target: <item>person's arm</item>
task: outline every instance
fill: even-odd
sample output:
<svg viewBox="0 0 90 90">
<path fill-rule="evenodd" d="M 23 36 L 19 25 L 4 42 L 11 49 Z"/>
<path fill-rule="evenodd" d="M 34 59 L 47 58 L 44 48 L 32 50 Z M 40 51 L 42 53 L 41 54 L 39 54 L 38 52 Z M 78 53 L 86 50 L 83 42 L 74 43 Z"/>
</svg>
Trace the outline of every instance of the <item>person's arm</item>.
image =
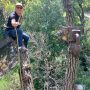
<svg viewBox="0 0 90 90">
<path fill-rule="evenodd" d="M 17 23 L 15 19 L 12 19 L 11 22 L 12 26 L 16 28 L 19 24 L 20 26 L 20 23 L 18 21 Z"/>
</svg>

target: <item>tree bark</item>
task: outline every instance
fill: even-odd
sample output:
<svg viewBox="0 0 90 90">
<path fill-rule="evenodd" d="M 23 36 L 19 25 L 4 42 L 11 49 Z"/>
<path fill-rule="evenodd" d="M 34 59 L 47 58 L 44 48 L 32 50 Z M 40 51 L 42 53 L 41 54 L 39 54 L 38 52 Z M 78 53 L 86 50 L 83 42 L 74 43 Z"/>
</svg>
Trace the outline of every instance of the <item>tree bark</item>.
<svg viewBox="0 0 90 90">
<path fill-rule="evenodd" d="M 31 74 L 31 67 L 29 66 L 30 64 L 28 56 L 30 56 L 28 54 L 28 50 L 27 49 L 22 47 L 20 50 L 19 55 L 20 53 L 20 68 L 19 72 L 20 78 L 20 82 L 22 90 L 34 90 L 33 80 Z"/>
<path fill-rule="evenodd" d="M 64 90 L 75 90 L 74 86 L 75 80 L 75 71 L 76 67 L 75 69 L 76 65 L 76 59 L 73 54 L 72 51 L 71 53 L 69 49 L 69 57 L 68 55 L 69 58 L 67 62 L 68 62 L 67 65 L 68 65 L 66 71 L 65 79 L 65 83 Z M 73 27 L 73 14 L 72 10 L 71 1 L 69 0 L 64 0 L 64 7 L 66 12 L 66 16 L 67 24 L 68 26 Z M 68 41 L 68 46 L 73 42 L 69 41 Z M 69 35 L 72 31 L 72 29 L 68 28 L 71 29 L 69 31 Z M 70 39 L 69 37 L 68 40 Z M 72 35 L 71 34 L 71 36 L 72 36 Z"/>
<path fill-rule="evenodd" d="M 75 72 L 76 66 L 76 58 L 72 56 L 74 55 L 70 54 L 69 55 L 68 66 L 66 71 L 65 82 L 65 86 L 64 90 L 75 90 L 75 84 L 74 86 L 75 80 L 75 74 L 76 70 Z"/>
</svg>

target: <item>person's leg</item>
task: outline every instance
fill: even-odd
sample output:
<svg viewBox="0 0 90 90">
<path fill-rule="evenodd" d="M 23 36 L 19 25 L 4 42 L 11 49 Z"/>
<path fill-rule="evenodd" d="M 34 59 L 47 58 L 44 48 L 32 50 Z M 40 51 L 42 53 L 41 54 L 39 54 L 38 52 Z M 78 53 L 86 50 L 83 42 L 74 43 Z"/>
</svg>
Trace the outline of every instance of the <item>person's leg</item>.
<svg viewBox="0 0 90 90">
<path fill-rule="evenodd" d="M 23 31 L 22 37 L 24 40 L 24 44 L 27 49 L 27 47 L 29 39 L 29 35 L 28 35 L 24 32 Z"/>
<path fill-rule="evenodd" d="M 22 30 L 21 29 L 17 29 L 17 37 L 16 34 L 16 30 L 12 29 L 14 30 L 10 30 L 9 29 L 8 34 L 11 38 L 14 37 L 12 38 L 17 38 L 18 35 L 18 43 L 19 47 L 22 46 Z"/>
<path fill-rule="evenodd" d="M 23 37 L 22 39 L 22 33 L 23 33 L 21 29 L 19 28 L 18 30 L 17 28 L 18 40 L 19 47 L 22 46 L 22 41 Z"/>
</svg>

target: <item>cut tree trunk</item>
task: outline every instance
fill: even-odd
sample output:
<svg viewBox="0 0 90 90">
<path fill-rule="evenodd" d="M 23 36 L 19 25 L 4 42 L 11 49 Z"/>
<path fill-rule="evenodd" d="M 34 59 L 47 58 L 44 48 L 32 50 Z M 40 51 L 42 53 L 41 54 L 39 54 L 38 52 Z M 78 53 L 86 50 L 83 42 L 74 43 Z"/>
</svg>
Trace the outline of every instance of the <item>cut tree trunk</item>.
<svg viewBox="0 0 90 90">
<path fill-rule="evenodd" d="M 75 88 L 75 74 L 76 70 L 75 72 L 76 68 L 76 59 L 73 53 L 69 51 L 69 58 L 67 62 L 68 62 L 67 65 L 66 74 L 65 79 L 65 83 L 64 90 L 75 90 L 74 86 Z M 63 0 L 64 8 L 66 12 L 66 20 L 67 24 L 69 27 L 73 27 L 74 26 L 73 23 L 73 13 L 72 9 L 71 0 Z M 70 28 L 69 33 L 70 35 L 72 31 L 72 30 Z M 69 42 L 68 40 L 68 46 L 73 42 Z M 68 39 L 69 41 L 69 36 Z M 72 37 L 71 36 L 71 38 L 72 38 Z"/>
<path fill-rule="evenodd" d="M 10 45 L 16 43 L 13 41 L 13 43 L 12 40 L 12 39 L 8 37 L 3 39 L 0 41 L 0 76 L 4 75 L 5 74 L 10 70 L 15 67 L 15 66 L 17 62 L 17 55 L 14 51 L 14 49 L 12 53 L 11 51 L 11 47 L 12 47 L 14 46 Z M 9 45 L 8 43 L 10 43 L 11 41 L 12 43 Z"/>
<path fill-rule="evenodd" d="M 28 51 L 26 48 L 23 47 L 21 48 L 19 54 L 20 52 L 20 68 L 19 72 L 20 78 L 21 89 L 24 90 L 34 90 L 33 80 L 31 74 L 31 70 L 29 58 Z"/>
</svg>

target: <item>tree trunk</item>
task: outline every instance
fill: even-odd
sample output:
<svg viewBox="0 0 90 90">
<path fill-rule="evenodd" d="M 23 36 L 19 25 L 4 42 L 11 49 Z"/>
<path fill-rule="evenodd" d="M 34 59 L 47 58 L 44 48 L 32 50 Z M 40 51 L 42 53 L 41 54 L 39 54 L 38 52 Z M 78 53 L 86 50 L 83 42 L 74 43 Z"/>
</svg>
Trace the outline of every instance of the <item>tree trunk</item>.
<svg viewBox="0 0 90 90">
<path fill-rule="evenodd" d="M 20 68 L 19 72 L 20 78 L 21 90 L 34 90 L 33 80 L 31 75 L 31 71 L 30 64 L 28 56 L 30 56 L 28 54 L 28 50 L 25 48 L 21 48 L 19 54 L 20 54 L 20 58 L 18 58 L 20 61 Z"/>
<path fill-rule="evenodd" d="M 66 22 L 68 26 L 73 26 L 73 18 L 72 7 L 70 1 L 71 0 L 63 0 L 64 10 L 65 8 L 66 14 Z"/>
<path fill-rule="evenodd" d="M 76 86 L 74 84 L 75 80 L 75 76 L 76 62 L 76 58 L 72 56 L 74 55 L 70 54 L 69 56 L 68 65 L 66 72 L 65 81 L 65 89 L 63 90 L 75 90 L 74 86 Z"/>
<path fill-rule="evenodd" d="M 72 52 L 71 53 L 69 49 L 69 58 L 67 62 L 69 62 L 67 64 L 68 66 L 66 70 L 65 81 L 65 83 L 64 90 L 75 90 L 74 86 L 75 80 L 75 71 L 76 67 L 75 69 L 76 65 L 76 59 Z M 70 0 L 64 0 L 64 7 L 66 12 L 66 16 L 67 24 L 68 26 L 73 27 L 73 17 L 72 8 Z M 71 44 L 73 43 L 70 41 L 68 41 L 68 46 Z M 72 31 L 72 29 L 70 29 L 69 32 L 70 34 Z M 70 39 L 69 37 L 68 40 Z M 72 35 L 71 34 L 71 36 L 72 36 Z M 72 40 L 72 37 L 71 38 Z"/>
</svg>

